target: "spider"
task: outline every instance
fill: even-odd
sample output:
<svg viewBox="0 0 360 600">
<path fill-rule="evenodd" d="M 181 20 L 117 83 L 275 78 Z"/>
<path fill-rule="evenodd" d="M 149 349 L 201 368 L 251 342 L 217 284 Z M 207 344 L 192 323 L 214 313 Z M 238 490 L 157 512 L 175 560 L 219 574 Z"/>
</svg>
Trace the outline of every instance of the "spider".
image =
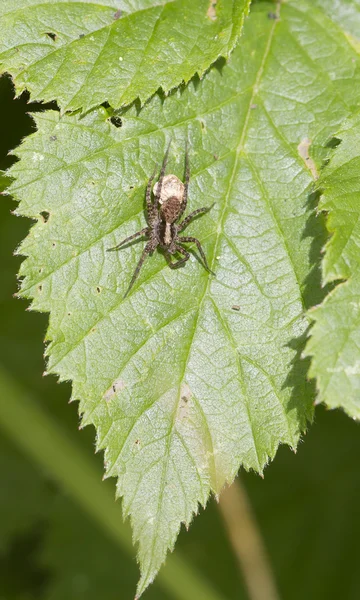
<svg viewBox="0 0 360 600">
<path fill-rule="evenodd" d="M 187 205 L 190 171 L 187 147 L 185 154 L 185 184 L 176 176 L 172 174 L 164 176 L 167 163 L 170 143 L 164 157 L 158 182 L 153 187 L 154 203 L 151 198 L 151 189 L 156 170 L 149 179 L 146 190 L 146 201 L 148 226 L 121 241 L 118 245 L 106 250 L 111 251 L 117 251 L 126 243 L 140 236 L 146 236 L 148 241 L 142 253 L 124 297 L 129 293 L 138 276 L 146 257 L 150 254 L 159 246 L 169 255 L 180 253 L 183 257 L 175 262 L 168 261 L 171 268 L 177 268 L 181 266 L 190 258 L 190 254 L 181 244 L 185 242 L 195 243 L 202 258 L 205 267 L 208 272 L 214 274 L 209 267 L 205 254 L 198 239 L 194 237 L 179 235 L 187 226 L 193 218 L 202 213 L 208 212 L 214 205 L 197 209 L 190 213 L 184 220 L 177 224 L 176 222 L 183 214 Z"/>
</svg>

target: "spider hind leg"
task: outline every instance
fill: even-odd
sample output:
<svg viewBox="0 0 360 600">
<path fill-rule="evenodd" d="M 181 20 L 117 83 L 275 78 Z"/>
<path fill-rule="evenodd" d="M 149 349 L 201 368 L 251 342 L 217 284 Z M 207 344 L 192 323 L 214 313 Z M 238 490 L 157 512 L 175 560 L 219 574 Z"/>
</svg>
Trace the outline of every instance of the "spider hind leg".
<svg viewBox="0 0 360 600">
<path fill-rule="evenodd" d="M 203 261 L 203 263 L 207 271 L 213 275 L 215 275 L 215 274 L 210 268 L 207 261 L 206 256 L 200 242 L 197 238 L 188 236 L 184 237 L 179 237 L 178 239 L 180 243 L 186 242 L 190 242 L 195 243 Z"/>
<path fill-rule="evenodd" d="M 169 264 L 170 268 L 175 269 L 184 264 L 188 261 L 190 257 L 190 253 L 187 251 L 181 246 L 177 244 L 175 246 L 176 251 L 183 255 L 183 258 L 179 259 L 178 261 L 174 262 L 169 261 Z"/>
</svg>

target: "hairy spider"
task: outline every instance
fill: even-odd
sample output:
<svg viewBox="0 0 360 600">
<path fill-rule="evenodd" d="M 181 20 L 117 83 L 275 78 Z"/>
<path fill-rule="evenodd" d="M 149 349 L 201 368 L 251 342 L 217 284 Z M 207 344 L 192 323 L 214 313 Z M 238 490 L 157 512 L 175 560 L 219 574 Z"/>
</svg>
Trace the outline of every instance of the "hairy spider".
<svg viewBox="0 0 360 600">
<path fill-rule="evenodd" d="M 155 177 L 155 171 L 149 180 L 146 190 L 146 201 L 148 226 L 121 241 L 117 246 L 108 249 L 108 251 L 115 251 L 119 249 L 126 243 L 140 236 L 148 236 L 148 241 L 143 251 L 124 297 L 129 293 L 139 274 L 141 268 L 147 256 L 159 246 L 169 255 L 180 253 L 183 257 L 175 262 L 168 261 L 171 268 L 176 268 L 184 264 L 190 257 L 190 253 L 180 245 L 184 242 L 191 242 L 196 244 L 206 269 L 213 274 L 208 265 L 206 257 L 198 238 L 187 236 L 179 236 L 180 232 L 184 230 L 194 217 L 211 209 L 214 205 L 197 209 L 188 215 L 184 220 L 176 225 L 176 221 L 183 215 L 187 205 L 190 171 L 187 147 L 185 154 L 185 184 L 176 176 L 172 174 L 165 176 L 165 172 L 170 145 L 169 144 L 164 157 L 158 182 L 153 187 L 154 203 L 151 198 L 151 191 L 152 183 Z"/>
</svg>

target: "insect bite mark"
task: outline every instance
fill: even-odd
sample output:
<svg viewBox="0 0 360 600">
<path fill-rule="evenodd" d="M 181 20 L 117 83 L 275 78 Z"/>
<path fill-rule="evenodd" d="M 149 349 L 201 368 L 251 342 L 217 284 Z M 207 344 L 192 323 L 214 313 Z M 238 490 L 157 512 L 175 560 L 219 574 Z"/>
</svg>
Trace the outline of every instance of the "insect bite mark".
<svg viewBox="0 0 360 600">
<path fill-rule="evenodd" d="M 50 215 L 51 214 L 47 211 L 42 211 L 40 214 L 43 222 L 46 223 L 48 222 Z"/>
<path fill-rule="evenodd" d="M 120 117 L 116 116 L 111 116 L 109 120 L 116 128 L 120 128 L 122 125 L 122 119 Z"/>
<path fill-rule="evenodd" d="M 45 32 L 46 35 L 55 42 L 57 38 L 57 35 L 55 33 L 51 32 Z"/>
</svg>

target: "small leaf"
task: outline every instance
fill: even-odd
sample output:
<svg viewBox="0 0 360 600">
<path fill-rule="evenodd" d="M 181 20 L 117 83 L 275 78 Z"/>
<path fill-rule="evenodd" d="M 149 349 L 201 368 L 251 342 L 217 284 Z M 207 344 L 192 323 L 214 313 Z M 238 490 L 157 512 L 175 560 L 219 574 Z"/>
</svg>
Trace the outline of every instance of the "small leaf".
<svg viewBox="0 0 360 600">
<path fill-rule="evenodd" d="M 111 122 L 112 113 L 101 108 L 80 118 L 48 113 L 37 116 L 38 132 L 23 143 L 11 173 L 17 180 L 11 191 L 21 202 L 18 213 L 38 219 L 19 251 L 27 256 L 21 268 L 23 296 L 33 299 L 33 309 L 51 312 L 47 340 L 48 370 L 73 383 L 73 399 L 79 399 L 84 424 L 93 423 L 97 429 L 97 447 L 105 449 L 106 475 L 118 477 L 117 494 L 123 497 L 124 516 L 130 514 L 142 572 L 137 595 L 153 580 L 169 549 L 173 548 L 181 523 L 187 524 L 212 492 L 219 494 L 224 484 L 232 481 L 241 465 L 261 473 L 281 442 L 295 447 L 313 412 L 312 386 L 306 382 L 307 363 L 299 359 L 308 322 L 303 310 L 320 294 L 317 274 L 318 252 L 324 234 L 320 220 L 314 217 L 310 199 L 326 140 L 359 101 L 360 80 L 359 57 L 337 27 L 310 3 L 298 0 L 284 4 L 257 3 L 244 29 L 242 41 L 225 66 L 218 62 L 200 83 L 197 78 L 165 99 L 157 95 L 138 112 L 136 105 L 119 113 L 121 127 Z M 144 226 L 144 193 L 149 176 L 160 162 L 171 139 L 168 172 L 183 178 L 185 142 L 189 139 L 190 167 L 189 210 L 216 203 L 211 211 L 190 225 L 187 231 L 201 240 L 215 278 L 192 256 L 183 269 L 171 271 L 160 251 L 148 258 L 130 294 L 123 299 L 143 246 L 141 241 L 114 254 L 105 251 Z"/>
<path fill-rule="evenodd" d="M 227 57 L 233 48 L 240 33 L 244 18 L 248 11 L 250 0 L 219 0 L 210 3 L 212 10 L 208 14 L 209 0 L 177 0 L 156 4 L 147 0 L 140 0 L 133 9 L 129 2 L 116 11 L 112 2 L 104 1 L 93 3 L 88 0 L 59 0 L 40 4 L 34 0 L 11 1 L 5 0 L 0 5 L 0 28 L 2 33 L 0 45 L 0 66 L 13 75 L 17 91 L 30 90 L 33 99 L 48 101 L 56 99 L 62 110 L 89 109 L 107 101 L 115 108 L 128 104 L 138 97 L 143 103 L 160 88 L 166 93 L 183 81 L 187 82 L 196 72 L 201 76 L 220 55 Z"/>
<path fill-rule="evenodd" d="M 359 146 L 360 125 L 360 115 L 346 121 L 336 136 L 341 142 L 334 152 L 319 181 L 319 186 L 324 191 L 318 209 L 329 213 L 327 224 L 332 235 L 327 245 L 323 262 L 323 278 L 325 283 L 331 282 L 341 279 L 349 279 L 346 283 L 338 285 L 328 296 L 322 305 L 311 311 L 310 316 L 315 322 L 306 349 L 307 354 L 313 356 L 309 375 L 316 377 L 319 393 L 317 402 L 325 402 L 330 408 L 341 407 L 351 416 L 360 419 L 360 287 L 359 264 L 360 230 L 360 156 Z"/>
</svg>

